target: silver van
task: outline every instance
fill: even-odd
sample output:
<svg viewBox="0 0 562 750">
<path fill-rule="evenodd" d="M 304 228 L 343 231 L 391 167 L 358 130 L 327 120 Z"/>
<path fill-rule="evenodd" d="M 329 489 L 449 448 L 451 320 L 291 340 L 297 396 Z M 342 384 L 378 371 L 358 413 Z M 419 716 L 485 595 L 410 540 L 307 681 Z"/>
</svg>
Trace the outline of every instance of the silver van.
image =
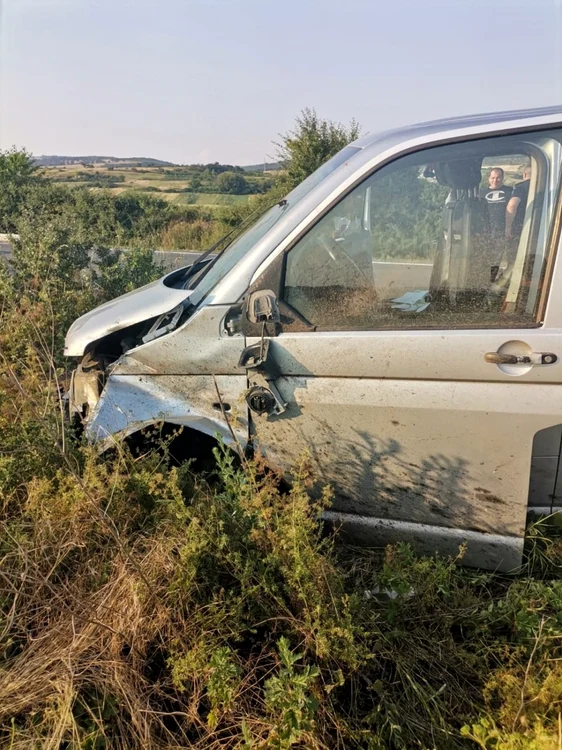
<svg viewBox="0 0 562 750">
<path fill-rule="evenodd" d="M 373 545 L 406 539 L 422 551 L 456 555 L 461 542 L 467 545 L 464 563 L 506 571 L 520 564 L 528 510 L 549 513 L 562 503 L 562 260 L 557 258 L 561 237 L 562 106 L 438 121 L 367 136 L 345 148 L 262 216 L 224 249 L 79 317 L 67 333 L 65 354 L 78 360 L 70 388 L 70 407 L 82 417 L 89 438 L 106 444 L 158 422 L 181 426 L 194 447 L 207 435 L 257 448 L 272 467 L 284 472 L 307 451 L 320 480 L 333 486 L 335 498 L 327 520 L 342 526 L 359 542 Z"/>
</svg>

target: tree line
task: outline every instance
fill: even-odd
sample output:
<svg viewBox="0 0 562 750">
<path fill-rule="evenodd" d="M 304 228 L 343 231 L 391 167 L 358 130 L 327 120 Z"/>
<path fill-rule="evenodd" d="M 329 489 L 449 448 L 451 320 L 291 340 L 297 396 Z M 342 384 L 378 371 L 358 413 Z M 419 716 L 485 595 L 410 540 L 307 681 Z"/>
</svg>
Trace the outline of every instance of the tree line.
<svg viewBox="0 0 562 750">
<path fill-rule="evenodd" d="M 146 246 L 173 249 L 199 249 L 237 225 L 251 212 L 288 192 L 326 160 L 359 134 L 360 126 L 354 121 L 347 127 L 319 117 L 313 109 L 305 109 L 296 119 L 293 129 L 280 136 L 276 154 L 283 168 L 266 180 L 263 194 L 252 196 L 246 206 L 211 208 L 179 205 L 139 190 L 125 191 L 117 195 L 102 187 L 92 191 L 89 186 L 71 186 L 55 181 L 40 170 L 29 150 L 14 147 L 0 152 L 0 233 L 21 234 L 33 226 L 49 227 L 68 241 L 95 247 Z M 190 190 L 198 191 L 241 193 L 251 185 L 252 176 L 246 176 L 241 168 L 214 163 L 190 166 Z"/>
</svg>

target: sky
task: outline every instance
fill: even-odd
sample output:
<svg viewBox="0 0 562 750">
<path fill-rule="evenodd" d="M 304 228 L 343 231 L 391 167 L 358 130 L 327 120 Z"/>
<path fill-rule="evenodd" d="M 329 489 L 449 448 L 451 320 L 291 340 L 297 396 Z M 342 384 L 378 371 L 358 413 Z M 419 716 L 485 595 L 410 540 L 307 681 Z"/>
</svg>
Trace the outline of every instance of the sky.
<svg viewBox="0 0 562 750">
<path fill-rule="evenodd" d="M 277 134 L 289 131 L 302 108 L 315 107 L 319 116 L 346 123 L 355 117 L 366 133 L 444 116 L 562 104 L 562 0 L 250 0 L 0 0 L 0 149 L 16 145 L 37 154 L 143 156 L 183 163 L 219 162 L 245 165 L 275 158 Z"/>
</svg>

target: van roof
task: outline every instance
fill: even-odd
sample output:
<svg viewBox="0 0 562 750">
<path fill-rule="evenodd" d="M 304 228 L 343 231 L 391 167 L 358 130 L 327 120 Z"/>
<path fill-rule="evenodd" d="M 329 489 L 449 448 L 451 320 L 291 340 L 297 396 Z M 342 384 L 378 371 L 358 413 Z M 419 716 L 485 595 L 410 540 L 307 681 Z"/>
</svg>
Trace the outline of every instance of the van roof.
<svg viewBox="0 0 562 750">
<path fill-rule="evenodd" d="M 359 138 L 350 145 L 360 148 L 365 148 L 390 135 L 402 134 L 408 137 L 414 137 L 439 130 L 451 130 L 498 124 L 505 122 L 512 122 L 519 119 L 524 120 L 542 117 L 559 117 L 562 121 L 562 104 L 547 107 L 478 114 L 460 116 L 423 122 L 380 131 L 375 131 Z"/>
</svg>

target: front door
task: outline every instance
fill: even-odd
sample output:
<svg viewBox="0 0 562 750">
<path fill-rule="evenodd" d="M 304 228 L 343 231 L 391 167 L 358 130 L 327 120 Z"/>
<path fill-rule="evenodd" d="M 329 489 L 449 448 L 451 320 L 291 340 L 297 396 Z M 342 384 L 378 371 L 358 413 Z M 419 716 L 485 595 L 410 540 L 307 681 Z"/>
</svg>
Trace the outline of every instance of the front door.
<svg viewBox="0 0 562 750">
<path fill-rule="evenodd" d="M 280 374 L 274 384 L 288 408 L 281 414 L 251 414 L 255 442 L 271 463 L 284 471 L 306 454 L 322 482 L 331 484 L 335 493 L 330 519 L 346 525 L 359 539 L 372 545 L 405 538 L 427 553 L 437 550 L 455 555 L 460 544 L 466 542 L 465 563 L 508 570 L 520 563 L 528 497 L 533 439 L 537 432 L 562 423 L 562 294 L 562 267 L 554 267 L 558 186 L 562 131 L 552 130 L 454 143 L 406 155 L 374 172 L 333 207 L 288 250 L 279 269 L 277 292 L 284 312 L 279 334 L 270 339 L 270 354 Z"/>
</svg>

